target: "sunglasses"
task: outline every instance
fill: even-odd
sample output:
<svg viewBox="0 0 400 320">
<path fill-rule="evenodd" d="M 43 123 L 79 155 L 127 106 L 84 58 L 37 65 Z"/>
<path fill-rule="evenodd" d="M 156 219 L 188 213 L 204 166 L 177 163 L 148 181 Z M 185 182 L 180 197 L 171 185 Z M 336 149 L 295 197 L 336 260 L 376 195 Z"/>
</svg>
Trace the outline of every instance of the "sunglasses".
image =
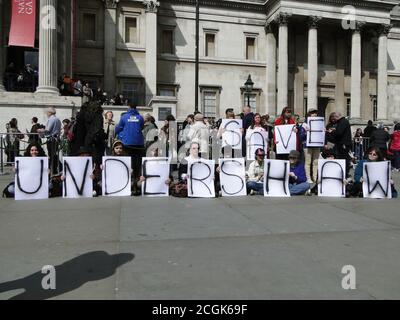
<svg viewBox="0 0 400 320">
<path fill-rule="evenodd" d="M 265 156 L 265 154 L 257 154 L 257 156 Z"/>
<path fill-rule="evenodd" d="M 298 157 L 289 157 L 289 159 L 298 159 Z"/>
<path fill-rule="evenodd" d="M 377 154 L 375 153 L 371 153 L 373 152 L 369 153 L 369 155 L 373 156 L 377 156 Z"/>
</svg>

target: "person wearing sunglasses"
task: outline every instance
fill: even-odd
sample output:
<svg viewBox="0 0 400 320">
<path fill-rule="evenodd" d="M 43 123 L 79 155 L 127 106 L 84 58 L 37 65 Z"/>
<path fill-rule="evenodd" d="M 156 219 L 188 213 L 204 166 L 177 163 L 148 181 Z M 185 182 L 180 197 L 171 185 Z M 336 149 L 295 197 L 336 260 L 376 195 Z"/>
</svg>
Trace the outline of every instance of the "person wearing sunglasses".
<svg viewBox="0 0 400 320">
<path fill-rule="evenodd" d="M 291 195 L 303 195 L 310 189 L 310 185 L 307 181 L 307 179 L 304 164 L 300 160 L 300 152 L 296 150 L 292 150 L 289 154 L 290 169 L 289 176 L 289 190 Z"/>
<path fill-rule="evenodd" d="M 354 184 L 350 193 L 351 197 L 363 197 L 362 189 L 363 177 L 363 166 L 365 162 L 377 162 L 385 160 L 382 152 L 377 146 L 372 146 L 367 150 L 366 155 L 366 159 L 360 160 L 358 163 L 354 172 Z M 392 193 L 392 197 L 397 199 L 397 192 L 394 187 L 394 183 L 391 179 Z"/>
<path fill-rule="evenodd" d="M 247 189 L 247 193 L 251 195 L 264 195 L 264 182 L 263 184 L 264 176 L 264 166 L 265 152 L 262 148 L 258 148 L 255 152 L 255 160 L 250 164 L 248 172 L 248 180 L 246 184 Z"/>
</svg>

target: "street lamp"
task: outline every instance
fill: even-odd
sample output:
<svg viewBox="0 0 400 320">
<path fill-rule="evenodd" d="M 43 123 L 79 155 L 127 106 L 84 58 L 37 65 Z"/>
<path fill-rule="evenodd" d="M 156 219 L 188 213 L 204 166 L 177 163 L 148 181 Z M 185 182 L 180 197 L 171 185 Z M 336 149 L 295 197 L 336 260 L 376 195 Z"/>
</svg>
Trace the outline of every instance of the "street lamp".
<svg viewBox="0 0 400 320">
<path fill-rule="evenodd" d="M 250 94 L 253 90 L 253 86 L 254 84 L 251 78 L 251 75 L 249 74 L 248 78 L 244 85 L 245 85 L 245 90 L 247 93 L 247 106 L 250 106 Z"/>
</svg>

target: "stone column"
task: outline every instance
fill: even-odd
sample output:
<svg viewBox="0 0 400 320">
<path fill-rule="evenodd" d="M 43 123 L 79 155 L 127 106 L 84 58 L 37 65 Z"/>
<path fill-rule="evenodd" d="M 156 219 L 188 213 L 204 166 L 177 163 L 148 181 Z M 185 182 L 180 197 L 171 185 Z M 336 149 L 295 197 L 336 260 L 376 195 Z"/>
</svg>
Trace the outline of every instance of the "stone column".
<svg viewBox="0 0 400 320">
<path fill-rule="evenodd" d="M 116 38 L 117 16 L 117 6 L 119 1 L 115 0 L 103 0 L 105 6 L 104 15 L 104 89 L 108 94 L 108 96 L 113 96 L 116 92 Z"/>
<path fill-rule="evenodd" d="M 361 29 L 364 23 L 357 22 L 352 34 L 351 65 L 351 113 L 350 115 L 352 119 L 361 119 Z"/>
<path fill-rule="evenodd" d="M 337 52 L 336 53 L 336 74 L 335 97 L 335 111 L 339 111 L 342 115 L 346 115 L 345 88 L 344 90 L 345 82 L 346 48 L 345 49 L 346 44 L 346 40 L 344 36 L 340 34 L 337 38 L 336 41 Z"/>
<path fill-rule="evenodd" d="M 317 24 L 321 18 L 314 16 L 309 18 L 308 44 L 308 91 L 307 110 L 314 109 L 318 109 L 318 47 Z"/>
<path fill-rule="evenodd" d="M 41 94 L 52 94 L 59 95 L 59 91 L 57 87 L 57 79 L 58 75 L 57 64 L 57 0 L 40 0 L 39 38 L 39 84 L 36 93 Z"/>
<path fill-rule="evenodd" d="M 154 0 L 144 0 L 143 3 L 146 7 L 146 56 L 145 60 L 146 64 L 146 72 L 145 76 L 146 80 L 146 105 L 148 105 L 151 100 L 157 93 L 157 7 L 159 6 L 159 2 Z"/>
<path fill-rule="evenodd" d="M 305 55 L 306 53 L 304 49 L 304 44 L 306 41 L 306 34 L 296 34 L 295 39 L 295 53 L 296 51 L 295 59 L 295 63 L 294 86 L 294 114 L 304 115 L 304 96 L 305 96 L 304 92 L 305 74 L 304 69 L 305 71 Z"/>
<path fill-rule="evenodd" d="M 389 32 L 391 28 L 391 25 L 382 25 L 379 29 L 378 59 L 378 70 L 377 93 L 377 120 L 388 120 L 388 90 L 387 67 L 387 62 L 388 64 L 387 55 L 387 37 Z"/>
<path fill-rule="evenodd" d="M 288 22 L 289 14 L 285 13 L 281 13 L 278 17 L 279 29 L 279 47 L 278 82 L 278 93 L 277 114 L 280 114 L 281 110 L 288 105 Z"/>
<path fill-rule="evenodd" d="M 266 41 L 267 46 L 266 50 L 267 56 L 266 61 L 267 65 L 266 70 L 266 108 L 264 113 L 271 115 L 272 114 L 276 114 L 276 39 L 274 34 L 272 28 L 271 24 L 267 24 L 265 29 L 266 31 Z"/>
<path fill-rule="evenodd" d="M 3 0 L 0 0 L 0 91 L 4 91 L 5 89 L 3 83 L 4 72 L 5 68 L 4 63 L 4 51 L 5 53 L 3 42 L 3 25 L 4 21 L 3 16 Z"/>
</svg>

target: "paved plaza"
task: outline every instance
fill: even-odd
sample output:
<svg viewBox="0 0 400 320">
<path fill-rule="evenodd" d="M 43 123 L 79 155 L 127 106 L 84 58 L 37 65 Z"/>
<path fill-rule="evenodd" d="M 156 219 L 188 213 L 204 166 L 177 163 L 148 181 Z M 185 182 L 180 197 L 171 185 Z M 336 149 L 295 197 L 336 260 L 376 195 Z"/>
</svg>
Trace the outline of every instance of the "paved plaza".
<svg viewBox="0 0 400 320">
<path fill-rule="evenodd" d="M 100 198 L 73 200 L 57 198 L 43 201 L 16 201 L 9 199 L 0 199 L 0 299 L 20 298 L 29 299 L 400 299 L 400 200 L 334 199 L 311 197 L 295 197 L 287 199 L 269 199 L 258 196 L 240 198 L 194 199 L 132 197 L 128 198 Z M 56 266 L 56 290 L 41 290 L 43 275 L 40 271 L 44 265 Z M 356 268 L 356 290 L 342 289 L 342 268 L 347 264 Z M 2 188 L 12 177 L 8 175 L 0 177 Z"/>
</svg>

